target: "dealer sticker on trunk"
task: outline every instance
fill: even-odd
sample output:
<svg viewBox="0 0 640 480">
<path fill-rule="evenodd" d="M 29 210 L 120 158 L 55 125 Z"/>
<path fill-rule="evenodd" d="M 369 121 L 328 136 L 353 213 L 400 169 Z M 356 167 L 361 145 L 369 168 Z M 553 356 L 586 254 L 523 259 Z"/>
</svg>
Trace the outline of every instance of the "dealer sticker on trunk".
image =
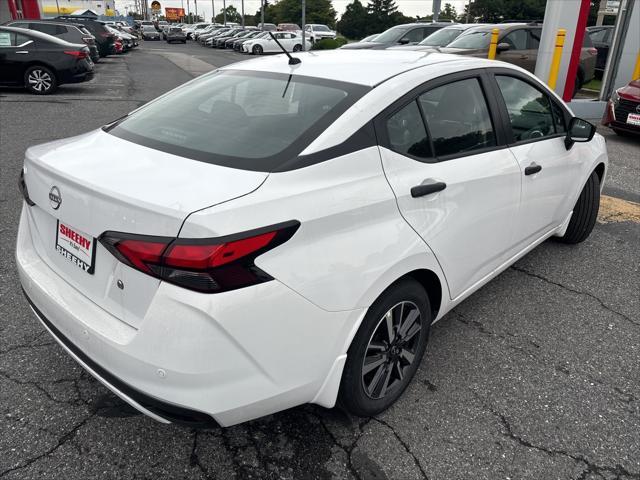
<svg viewBox="0 0 640 480">
<path fill-rule="evenodd" d="M 63 223 L 58 220 L 56 232 L 56 242 L 55 247 L 58 252 L 78 267 L 89 274 L 93 274 L 94 270 L 95 254 L 95 238 L 94 238 L 75 228 Z"/>
</svg>

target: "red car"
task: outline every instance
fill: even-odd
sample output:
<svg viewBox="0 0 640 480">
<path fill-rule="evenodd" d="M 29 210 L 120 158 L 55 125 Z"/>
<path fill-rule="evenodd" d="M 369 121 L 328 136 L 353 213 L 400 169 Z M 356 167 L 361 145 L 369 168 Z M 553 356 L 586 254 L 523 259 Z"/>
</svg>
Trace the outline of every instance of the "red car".
<svg viewBox="0 0 640 480">
<path fill-rule="evenodd" d="M 603 125 L 608 126 L 614 130 L 617 134 L 628 133 L 640 135 L 640 79 L 632 81 L 627 85 L 616 90 L 609 101 L 605 110 L 602 121 Z"/>
</svg>

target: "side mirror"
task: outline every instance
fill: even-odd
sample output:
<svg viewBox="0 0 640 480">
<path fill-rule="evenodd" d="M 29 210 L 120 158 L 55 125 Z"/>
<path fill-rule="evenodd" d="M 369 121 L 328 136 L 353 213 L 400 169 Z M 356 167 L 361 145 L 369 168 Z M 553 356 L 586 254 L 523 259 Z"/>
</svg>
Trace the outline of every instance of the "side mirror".
<svg viewBox="0 0 640 480">
<path fill-rule="evenodd" d="M 405 45 L 410 43 L 410 40 L 406 38 L 403 38 L 398 41 L 398 43 L 401 45 Z"/>
<path fill-rule="evenodd" d="M 496 49 L 497 53 L 498 53 L 510 50 L 510 46 L 508 43 L 504 42 L 497 44 Z"/>
<path fill-rule="evenodd" d="M 565 139 L 565 146 L 568 151 L 576 142 L 587 142 L 591 141 L 596 131 L 596 127 L 588 121 L 576 117 L 571 118 Z"/>
</svg>

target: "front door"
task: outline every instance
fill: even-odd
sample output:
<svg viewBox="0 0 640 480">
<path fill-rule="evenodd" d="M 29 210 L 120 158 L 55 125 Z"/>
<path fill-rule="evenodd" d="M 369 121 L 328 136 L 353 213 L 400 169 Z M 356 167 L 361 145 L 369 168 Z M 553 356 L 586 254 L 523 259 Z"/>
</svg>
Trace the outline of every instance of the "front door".
<svg viewBox="0 0 640 480">
<path fill-rule="evenodd" d="M 537 55 L 537 48 L 532 49 L 532 40 L 528 29 L 522 28 L 510 31 L 499 42 L 509 44 L 509 50 L 500 52 L 495 59 L 517 65 L 531 72 L 534 72 Z"/>
<path fill-rule="evenodd" d="M 576 148 L 568 152 L 564 143 L 566 118 L 562 107 L 540 86 L 524 75 L 520 76 L 515 72 L 504 71 L 494 74 L 498 92 L 496 96 L 505 109 L 511 131 L 509 141 L 511 150 L 519 165 L 523 175 L 521 206 L 517 224 L 517 232 L 519 243 L 523 247 L 535 241 L 563 222 L 573 206 L 566 204 L 573 196 L 566 186 L 575 184 L 575 179 L 581 176 L 581 162 Z"/>
<path fill-rule="evenodd" d="M 456 298 L 501 265 L 512 252 L 513 232 L 519 206 L 521 179 L 519 166 L 503 142 L 502 135 L 494 127 L 497 123 L 490 113 L 486 93 L 486 79 L 481 73 L 465 72 L 426 83 L 423 93 L 402 100 L 382 113 L 376 123 L 376 130 L 381 140 L 380 150 L 385 173 L 396 196 L 401 214 L 434 252 L 445 274 L 452 299 Z"/>
<path fill-rule="evenodd" d="M 22 83 L 23 66 L 27 63 L 30 53 L 29 47 L 33 48 L 33 42 L 25 35 L 12 32 L 0 31 L 0 82 L 7 84 L 18 84 Z"/>
</svg>

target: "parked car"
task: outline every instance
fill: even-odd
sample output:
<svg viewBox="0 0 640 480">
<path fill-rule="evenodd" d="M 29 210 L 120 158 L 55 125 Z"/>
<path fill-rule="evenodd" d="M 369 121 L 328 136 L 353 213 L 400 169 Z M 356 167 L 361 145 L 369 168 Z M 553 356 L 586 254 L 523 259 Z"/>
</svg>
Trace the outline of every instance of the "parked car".
<svg viewBox="0 0 640 480">
<path fill-rule="evenodd" d="M 427 51 L 435 50 L 448 45 L 461 35 L 483 25 L 475 24 L 469 23 L 471 24 L 455 24 L 441 28 L 433 33 L 417 44 L 413 45 L 395 46 L 388 48 L 392 50 L 404 50 Z"/>
<path fill-rule="evenodd" d="M 305 34 L 307 39 L 312 43 L 314 43 L 318 41 L 326 38 L 335 39 L 337 34 L 327 26 L 322 24 L 305 24 Z"/>
<path fill-rule="evenodd" d="M 160 34 L 155 28 L 153 25 L 142 25 L 141 30 L 141 35 L 143 40 L 160 40 Z"/>
<path fill-rule="evenodd" d="M 229 32 L 233 30 L 232 28 L 222 28 L 217 31 L 212 33 L 213 34 L 208 34 L 206 39 L 204 42 L 204 46 L 209 47 L 214 47 L 216 39 L 222 36 L 225 36 L 229 34 Z"/>
<path fill-rule="evenodd" d="M 26 20 L 11 21 L 4 24 L 10 26 L 17 28 L 21 28 L 34 30 L 54 36 L 71 43 L 80 44 L 86 44 L 89 49 L 91 58 L 94 63 L 98 62 L 100 57 L 94 36 L 81 24 L 71 24 L 67 22 L 56 22 L 44 20 Z"/>
<path fill-rule="evenodd" d="M 249 54 L 260 55 L 264 53 L 282 52 L 282 50 L 270 35 L 266 35 L 259 38 L 257 37 L 249 40 L 242 45 L 242 51 Z M 288 52 L 298 52 L 302 51 L 302 38 L 294 33 L 286 32 L 277 32 L 277 31 L 272 34 Z"/>
<path fill-rule="evenodd" d="M 4 26 L 0 26 L 0 84 L 6 86 L 24 86 L 30 93 L 43 95 L 53 93 L 61 84 L 83 82 L 92 78 L 94 65 L 90 58 L 89 48 L 83 44 L 73 44 L 56 37 L 36 31 Z"/>
<path fill-rule="evenodd" d="M 205 28 L 199 33 L 198 38 L 198 42 L 202 45 L 204 45 L 204 43 L 209 36 L 213 33 L 223 28 L 217 25 L 212 24 Z"/>
<path fill-rule="evenodd" d="M 300 26 L 294 23 L 281 23 L 277 25 L 277 30 L 280 31 L 284 31 L 297 32 L 301 30 Z"/>
<path fill-rule="evenodd" d="M 197 23 L 192 25 L 188 28 L 187 28 L 185 32 L 187 36 L 188 40 L 189 39 L 197 40 L 197 37 L 199 33 L 210 25 L 210 23 L 206 22 L 200 22 L 202 23 Z"/>
<path fill-rule="evenodd" d="M 227 39 L 222 46 L 222 48 L 233 48 L 233 44 L 238 40 L 243 39 L 248 37 L 254 33 L 254 31 L 250 30 L 244 30 L 229 38 Z"/>
<path fill-rule="evenodd" d="M 500 31 L 498 39 L 496 59 L 506 62 L 515 64 L 529 71 L 534 72 L 537 59 L 539 45 L 542 29 L 542 25 L 538 23 L 503 23 L 492 25 L 487 25 L 475 28 L 466 34 L 462 35 L 445 47 L 439 49 L 440 52 L 486 58 L 489 48 L 492 30 L 497 27 Z M 593 46 L 588 35 L 585 35 L 580 57 L 580 62 L 575 80 L 574 95 L 583 85 L 594 77 L 597 52 Z"/>
<path fill-rule="evenodd" d="M 93 17 L 89 16 L 73 15 L 62 15 L 54 18 L 57 21 L 62 21 L 74 24 L 82 24 L 95 38 L 99 53 L 102 58 L 112 53 L 115 36 L 113 33 L 109 32 L 105 25 L 98 21 Z"/>
<path fill-rule="evenodd" d="M 342 46 L 341 49 L 385 49 L 392 46 L 403 45 L 415 45 L 436 31 L 444 27 L 452 25 L 450 22 L 441 22 L 439 23 L 415 23 L 399 25 L 393 27 L 378 35 L 375 39 L 365 42 L 364 41 L 351 43 Z"/>
<path fill-rule="evenodd" d="M 123 49 L 126 51 L 130 50 L 136 47 L 138 44 L 137 38 L 134 36 L 126 33 L 108 25 L 106 25 L 108 30 L 112 33 L 119 39 L 123 46 Z"/>
<path fill-rule="evenodd" d="M 614 31 L 614 26 L 607 26 L 604 25 L 600 26 L 587 27 L 587 32 L 593 44 L 597 51 L 597 57 L 595 69 L 595 74 L 596 78 L 602 78 L 605 68 Z"/>
<path fill-rule="evenodd" d="M 186 43 L 186 35 L 181 28 L 177 27 L 169 27 L 166 37 L 166 42 L 168 43 L 177 42 Z"/>
<path fill-rule="evenodd" d="M 608 165 L 605 141 L 589 123 L 576 117 L 550 89 L 535 77 L 506 63 L 415 52 L 353 52 L 337 50 L 297 56 L 303 61 L 292 68 L 282 55 L 234 64 L 198 78 L 106 126 L 83 135 L 28 148 L 20 181 L 24 201 L 18 229 L 15 259 L 22 289 L 37 319 L 79 364 L 133 407 L 159 421 L 228 426 L 309 402 L 331 408 L 338 400 L 352 414 L 370 417 L 380 414 L 401 396 L 421 363 L 432 324 L 550 236 L 572 245 L 586 239 L 593 229 Z"/>
<path fill-rule="evenodd" d="M 216 37 L 212 45 L 215 48 L 225 48 L 225 43 L 227 39 L 233 38 L 243 33 L 245 31 L 241 28 L 234 28 L 226 33 Z"/>
<path fill-rule="evenodd" d="M 258 29 L 262 31 L 275 31 L 277 30 L 277 26 L 275 24 L 271 23 L 258 23 Z"/>
<path fill-rule="evenodd" d="M 235 51 L 242 52 L 242 46 L 245 42 L 255 38 L 261 38 L 266 35 L 268 35 L 268 32 L 259 31 L 259 30 L 257 31 L 253 31 L 247 36 L 240 39 L 236 39 L 233 43 L 232 47 Z"/>
<path fill-rule="evenodd" d="M 616 90 L 607 104 L 602 121 L 603 125 L 610 127 L 616 134 L 633 134 L 636 136 L 640 136 L 640 80 L 633 80 L 627 85 Z"/>
</svg>

